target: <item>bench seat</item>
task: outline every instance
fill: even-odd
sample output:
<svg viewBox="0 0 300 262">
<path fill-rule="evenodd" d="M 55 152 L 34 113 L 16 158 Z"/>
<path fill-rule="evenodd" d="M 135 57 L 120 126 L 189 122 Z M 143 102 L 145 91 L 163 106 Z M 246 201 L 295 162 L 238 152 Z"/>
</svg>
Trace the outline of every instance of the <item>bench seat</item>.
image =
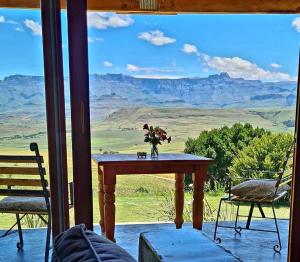
<svg viewBox="0 0 300 262">
<path fill-rule="evenodd" d="M 0 212 L 13 212 L 18 213 L 16 212 L 20 211 L 20 213 L 35 212 L 43 213 L 47 214 L 47 209 L 45 199 L 44 197 L 35 197 L 15 196 L 9 196 L 0 200 Z"/>
</svg>

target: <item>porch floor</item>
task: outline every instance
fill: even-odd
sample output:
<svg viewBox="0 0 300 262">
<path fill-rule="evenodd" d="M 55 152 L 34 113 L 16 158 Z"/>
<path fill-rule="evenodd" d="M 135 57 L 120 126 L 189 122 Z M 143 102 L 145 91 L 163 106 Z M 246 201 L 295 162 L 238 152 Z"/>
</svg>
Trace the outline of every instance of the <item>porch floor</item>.
<svg viewBox="0 0 300 262">
<path fill-rule="evenodd" d="M 253 231 L 242 231 L 242 235 L 235 234 L 234 230 L 222 228 L 218 229 L 218 235 L 222 240 L 221 245 L 243 261 L 258 261 L 262 262 L 275 261 L 287 261 L 287 255 L 288 227 L 289 225 L 288 220 L 279 220 L 279 226 L 283 248 L 280 254 L 274 253 L 273 247 L 277 242 L 277 238 L 276 234 Z M 5 261 L 15 262 L 16 261 L 20 262 L 27 261 L 25 262 L 43 261 L 45 237 L 46 233 L 46 229 L 28 229 L 24 231 L 24 247 L 23 251 L 17 251 L 16 244 L 18 241 L 18 233 L 16 232 L 9 235 L 4 238 L 0 238 L 0 262 Z M 152 224 L 124 224 L 116 226 L 116 235 L 117 243 L 129 252 L 133 256 L 137 259 L 138 251 L 138 244 L 139 234 L 146 231 L 157 230 L 162 232 L 166 229 L 175 228 L 173 223 L 154 223 Z M 274 229 L 274 221 L 268 220 L 261 220 L 250 223 L 252 228 Z M 209 237 L 213 237 L 214 223 L 204 223 L 203 230 Z M 182 230 L 188 231 L 193 230 L 191 224 L 188 223 L 184 225 Z M 99 226 L 95 225 L 95 232 L 100 233 Z M 1 230 L 0 235 L 5 231 Z M 197 243 L 191 243 L 192 246 Z"/>
</svg>

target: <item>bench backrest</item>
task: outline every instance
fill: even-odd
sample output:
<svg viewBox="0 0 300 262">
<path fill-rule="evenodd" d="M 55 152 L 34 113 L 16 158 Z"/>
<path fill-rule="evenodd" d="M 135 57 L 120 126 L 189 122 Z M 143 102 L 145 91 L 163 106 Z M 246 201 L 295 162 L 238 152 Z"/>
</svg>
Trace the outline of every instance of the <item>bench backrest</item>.
<svg viewBox="0 0 300 262">
<path fill-rule="evenodd" d="M 0 195 L 11 196 L 22 196 L 41 197 L 45 197 L 47 203 L 49 201 L 49 197 L 48 182 L 45 178 L 46 171 L 42 164 L 45 162 L 42 156 L 40 156 L 38 146 L 36 143 L 30 143 L 30 150 L 33 151 L 36 155 L 28 156 L 0 155 Z"/>
</svg>

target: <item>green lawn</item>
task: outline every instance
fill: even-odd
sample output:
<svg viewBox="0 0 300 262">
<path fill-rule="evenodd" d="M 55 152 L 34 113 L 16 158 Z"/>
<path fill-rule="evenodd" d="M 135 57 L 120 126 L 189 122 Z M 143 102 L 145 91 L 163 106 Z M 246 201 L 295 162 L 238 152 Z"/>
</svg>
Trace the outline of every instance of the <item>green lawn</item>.
<svg viewBox="0 0 300 262">
<path fill-rule="evenodd" d="M 137 222 L 152 222 L 172 220 L 164 215 L 164 209 L 173 209 L 173 205 L 172 201 L 166 202 L 166 195 L 169 196 L 173 195 L 174 183 L 170 178 L 170 174 L 167 178 L 163 176 L 139 175 L 134 175 L 130 176 L 118 176 L 116 191 L 116 223 Z M 93 181 L 94 185 L 93 190 L 94 218 L 94 223 L 99 222 L 99 213 L 97 189 L 97 176 L 94 171 Z M 206 193 L 206 199 L 211 209 L 214 211 L 213 216 L 215 218 L 219 200 L 223 193 Z M 8 228 L 14 220 L 14 215 L 0 214 L 0 228 Z M 277 208 L 277 216 L 281 218 L 289 218 L 289 208 L 282 206 Z M 227 219 L 234 220 L 234 206 L 228 206 L 223 209 L 226 210 Z M 186 209 L 190 212 L 191 206 L 191 194 L 186 192 L 185 200 Z M 241 213 L 247 214 L 249 207 L 244 205 L 241 209 Z M 266 215 L 271 216 L 271 208 L 265 208 Z M 73 225 L 73 211 L 72 209 L 70 214 L 71 222 Z M 254 213 L 258 216 L 257 209 Z M 189 216 L 185 216 L 186 221 Z"/>
<path fill-rule="evenodd" d="M 92 153 L 101 153 L 105 151 L 113 151 L 122 153 L 129 152 L 133 153 L 143 150 L 149 152 L 150 146 L 144 143 L 142 127 L 145 122 L 166 128 L 173 141 L 160 147 L 160 152 L 183 152 L 184 144 L 188 137 L 197 137 L 201 131 L 227 125 L 231 125 L 237 122 L 248 122 L 256 126 L 258 125 L 272 131 L 279 131 L 292 132 L 292 128 L 288 128 L 282 123 L 287 119 L 293 118 L 294 111 L 290 109 L 285 110 L 279 109 L 258 110 L 244 109 L 224 109 L 220 110 L 206 109 L 180 108 L 139 108 L 132 111 L 120 111 L 105 120 L 92 123 Z M 144 222 L 168 220 L 173 219 L 165 215 L 164 210 L 169 209 L 171 213 L 173 205 L 172 200 L 166 198 L 174 188 L 173 175 L 164 176 L 142 175 L 133 175 L 131 176 L 118 176 L 116 192 L 117 196 L 116 201 L 116 221 L 120 223 L 129 222 Z M 41 151 L 47 162 L 47 144 L 46 135 L 33 135 L 46 130 L 45 123 L 38 119 L 33 126 L 31 121 L 25 121 L 16 115 L 5 120 L 0 135 L 0 154 L 30 154 L 29 143 L 34 141 L 38 143 Z M 99 215 L 97 185 L 97 174 L 96 165 L 93 163 L 93 189 L 94 223 L 99 222 Z M 72 157 L 70 133 L 68 120 L 67 125 L 68 162 L 69 180 L 72 181 Z M 217 208 L 222 193 L 208 193 L 206 197 L 207 202 L 213 211 Z M 0 228 L 7 228 L 14 220 L 14 215 L 0 215 Z M 283 206 L 277 209 L 278 217 L 289 218 L 289 209 Z M 190 209 L 191 195 L 186 193 L 186 210 Z M 230 219 L 234 212 L 229 205 L 226 213 Z M 241 207 L 242 212 L 247 213 L 249 207 Z M 23 136 L 20 138 L 12 138 L 16 133 Z M 70 217 L 73 224 L 73 209 Z M 269 207 L 265 212 L 271 215 Z"/>
</svg>

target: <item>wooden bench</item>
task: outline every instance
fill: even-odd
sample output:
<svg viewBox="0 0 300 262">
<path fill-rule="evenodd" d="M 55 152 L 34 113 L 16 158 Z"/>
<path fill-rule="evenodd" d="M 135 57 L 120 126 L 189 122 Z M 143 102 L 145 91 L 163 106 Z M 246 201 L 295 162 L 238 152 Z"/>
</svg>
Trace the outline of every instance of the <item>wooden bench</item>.
<svg viewBox="0 0 300 262">
<path fill-rule="evenodd" d="M 45 177 L 46 173 L 44 166 L 43 168 L 44 159 L 40 155 L 37 143 L 30 143 L 30 150 L 36 154 L 34 155 L 21 156 L 7 155 L 0 155 L 0 196 L 6 196 L 0 200 L 0 213 L 12 213 L 16 215 L 16 221 L 1 237 L 6 237 L 16 225 L 18 226 L 19 240 L 17 244 L 17 249 L 22 249 L 24 245 L 21 224 L 21 220 L 28 214 L 33 214 L 38 216 L 47 226 L 47 230 L 45 254 L 45 261 L 48 261 L 49 253 L 51 225 L 50 193 L 48 187 L 48 182 Z M 71 199 L 70 207 L 73 206 L 72 182 L 70 185 Z"/>
</svg>

